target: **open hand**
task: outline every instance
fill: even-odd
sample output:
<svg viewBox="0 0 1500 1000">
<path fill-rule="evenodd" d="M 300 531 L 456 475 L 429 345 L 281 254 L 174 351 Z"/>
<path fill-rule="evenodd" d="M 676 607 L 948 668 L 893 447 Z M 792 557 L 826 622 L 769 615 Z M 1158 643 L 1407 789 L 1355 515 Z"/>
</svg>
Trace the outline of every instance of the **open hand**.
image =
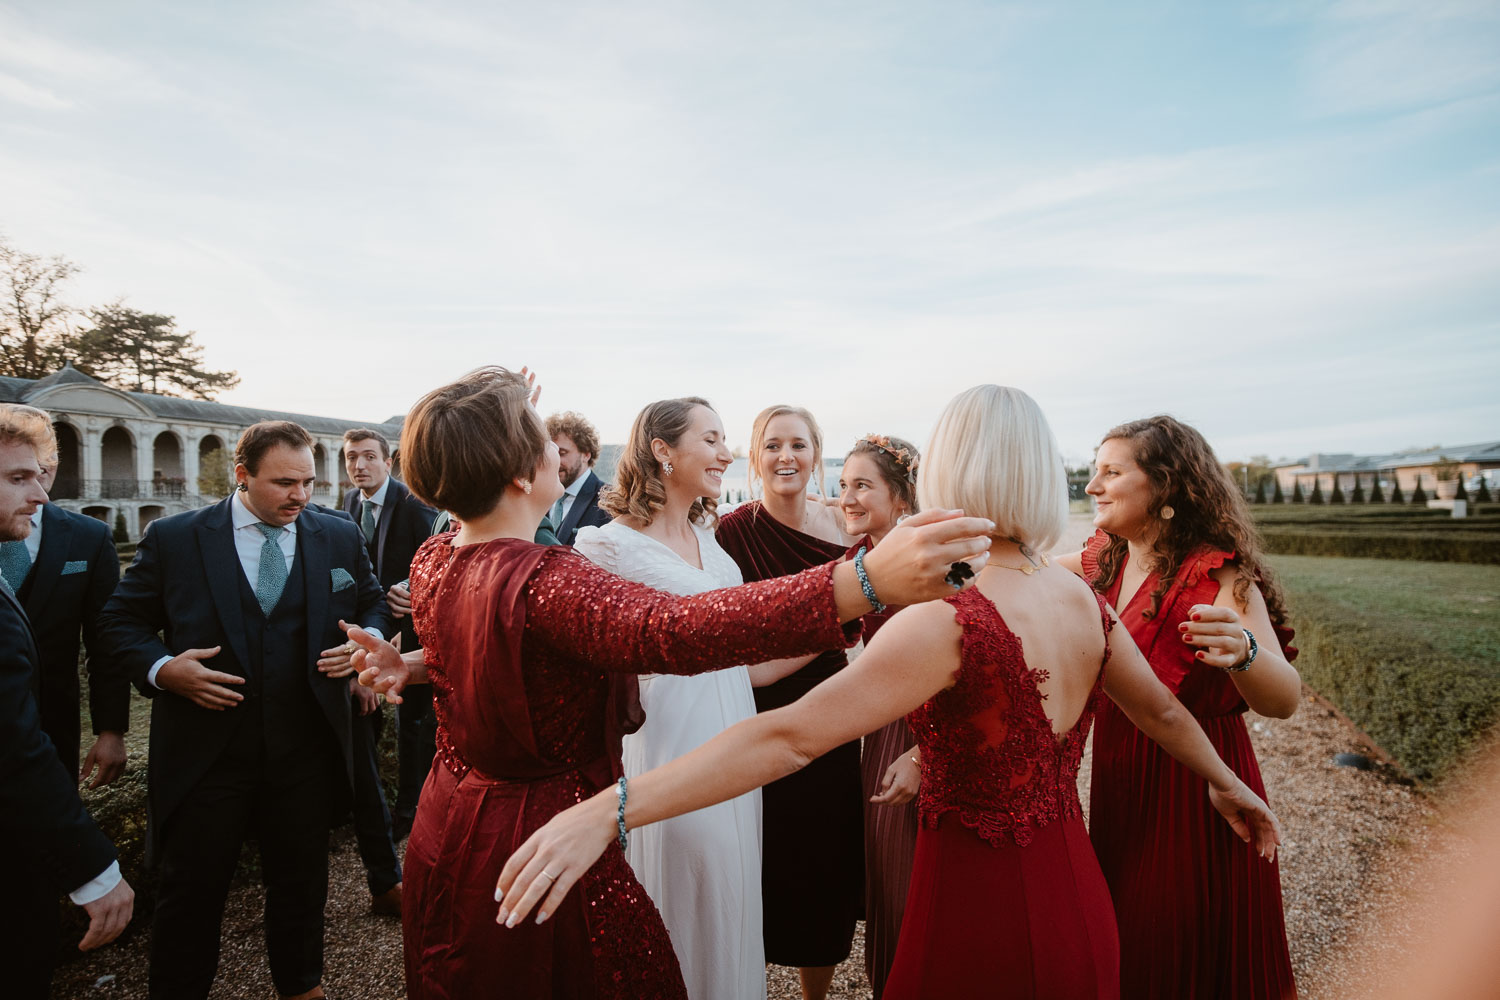
<svg viewBox="0 0 1500 1000">
<path fill-rule="evenodd" d="M 864 563 L 872 584 L 881 602 L 888 605 L 904 606 L 951 596 L 956 590 L 944 580 L 955 562 L 967 562 L 972 574 L 962 585 L 970 584 L 988 560 L 994 523 L 988 519 L 963 516 L 961 511 L 929 509 L 906 519 L 892 529 L 880 544 L 864 556 Z"/>
<path fill-rule="evenodd" d="M 1240 617 L 1234 610 L 1214 605 L 1201 604 L 1191 607 L 1188 621 L 1179 623 L 1178 629 L 1183 642 L 1199 647 L 1194 658 L 1206 665 L 1224 669 L 1241 665 L 1249 654 L 1249 646 Z"/>
<path fill-rule="evenodd" d="M 1282 840 L 1278 819 L 1265 802 L 1237 777 L 1234 785 L 1226 790 L 1209 786 L 1209 795 L 1211 803 L 1245 842 L 1253 842 L 1258 854 L 1267 861 L 1274 861 L 1277 847 Z"/>
<path fill-rule="evenodd" d="M 220 646 L 186 650 L 164 663 L 156 675 L 155 682 L 158 687 L 189 699 L 201 707 L 216 710 L 232 707 L 243 700 L 243 695 L 225 685 L 245 685 L 245 678 L 207 668 L 201 661 L 212 658 L 220 652 Z"/>
<path fill-rule="evenodd" d="M 99 734 L 86 756 L 80 770 L 79 780 L 83 781 L 97 769 L 98 773 L 87 787 L 94 789 L 107 785 L 121 776 L 125 770 L 127 755 L 122 733 L 114 731 L 106 731 Z"/>
<path fill-rule="evenodd" d="M 539 904 L 536 922 L 541 923 L 554 913 L 572 887 L 608 848 L 617 832 L 614 791 L 612 787 L 561 812 L 530 837 L 508 859 L 498 879 L 495 896 L 500 905 L 496 921 L 513 928 Z"/>
<path fill-rule="evenodd" d="M 397 634 L 395 644 L 379 639 L 362 629 L 341 620 L 339 625 L 356 649 L 351 658 L 352 669 L 358 671 L 358 680 L 362 686 L 372 689 L 377 696 L 384 696 L 388 703 L 400 704 L 402 700 L 400 694 L 408 682 L 410 669 L 401 657 L 399 646 L 401 636 Z"/>
<path fill-rule="evenodd" d="M 532 392 L 530 398 L 530 404 L 534 407 L 538 406 L 542 387 L 536 383 L 536 373 L 528 370 L 527 366 L 522 366 L 519 374 L 527 380 L 528 385 L 532 387 Z"/>
</svg>

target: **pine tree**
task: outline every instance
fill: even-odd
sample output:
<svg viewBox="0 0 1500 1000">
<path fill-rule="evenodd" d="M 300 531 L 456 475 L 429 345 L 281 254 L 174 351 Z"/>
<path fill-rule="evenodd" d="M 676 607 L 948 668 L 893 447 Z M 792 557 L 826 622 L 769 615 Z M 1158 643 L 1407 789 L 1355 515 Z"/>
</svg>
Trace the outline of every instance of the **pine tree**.
<svg viewBox="0 0 1500 1000">
<path fill-rule="evenodd" d="M 1492 495 L 1489 489 L 1487 478 L 1481 476 L 1480 480 L 1480 484 L 1475 496 L 1475 503 L 1488 503 L 1492 502 Z"/>
<path fill-rule="evenodd" d="M 1315 475 L 1313 489 L 1309 499 L 1309 503 L 1320 505 L 1324 504 L 1325 500 L 1322 492 L 1321 483 L 1321 478 Z"/>
<path fill-rule="evenodd" d="M 1305 503 L 1305 498 L 1303 494 L 1300 480 L 1294 480 L 1294 489 L 1291 501 L 1293 503 Z"/>
<path fill-rule="evenodd" d="M 1457 480 L 1457 486 L 1455 494 L 1455 500 L 1465 501 L 1467 503 L 1469 499 L 1467 491 L 1465 487 L 1462 474 L 1460 474 Z"/>
<path fill-rule="evenodd" d="M 1385 499 L 1382 490 L 1380 474 L 1378 470 L 1374 477 L 1372 488 L 1369 498 L 1369 503 L 1383 503 Z"/>
<path fill-rule="evenodd" d="M 1265 477 L 1263 477 L 1257 482 L 1257 486 L 1254 498 L 1254 503 L 1263 505 L 1267 502 Z"/>
<path fill-rule="evenodd" d="M 122 509 L 116 513 L 113 529 L 113 541 L 118 544 L 129 543 L 129 537 L 125 517 Z"/>
<path fill-rule="evenodd" d="M 1333 477 L 1333 483 L 1332 492 L 1330 498 L 1330 503 L 1337 504 L 1342 504 L 1346 503 L 1346 497 L 1341 488 L 1339 478 L 1336 473 Z"/>
<path fill-rule="evenodd" d="M 1282 488 L 1279 477 L 1273 477 L 1274 487 L 1271 503 L 1276 504 L 1281 504 L 1285 502 Z"/>
<path fill-rule="evenodd" d="M 235 372 L 210 370 L 203 365 L 203 348 L 197 344 L 195 332 L 177 330 L 174 317 L 138 311 L 117 302 L 88 311 L 92 326 L 70 342 L 76 368 L 102 381 L 127 391 L 171 395 L 210 400 L 220 392 L 234 388 L 241 380 Z"/>
<path fill-rule="evenodd" d="M 1393 483 L 1390 500 L 1391 504 L 1401 504 L 1405 502 L 1404 497 L 1399 482 L 1399 474 L 1393 472 Z"/>
<path fill-rule="evenodd" d="M 1356 474 L 1354 489 L 1350 499 L 1352 503 L 1362 504 L 1366 502 L 1366 498 L 1362 482 L 1362 477 Z"/>
<path fill-rule="evenodd" d="M 1410 502 L 1415 505 L 1425 505 L 1427 500 L 1426 494 L 1422 485 L 1422 476 L 1418 474 L 1415 487 Z"/>
</svg>

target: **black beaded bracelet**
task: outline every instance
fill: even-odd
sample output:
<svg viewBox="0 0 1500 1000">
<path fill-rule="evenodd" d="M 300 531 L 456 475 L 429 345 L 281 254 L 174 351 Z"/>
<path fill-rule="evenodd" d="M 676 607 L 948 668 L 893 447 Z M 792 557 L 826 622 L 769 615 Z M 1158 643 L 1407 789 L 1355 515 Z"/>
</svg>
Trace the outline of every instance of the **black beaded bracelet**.
<svg viewBox="0 0 1500 1000">
<path fill-rule="evenodd" d="M 1245 658 L 1240 664 L 1224 668 L 1226 672 L 1242 672 L 1247 670 L 1258 654 L 1258 643 L 1253 633 L 1249 629 L 1241 627 L 1248 644 L 1248 650 Z"/>
<path fill-rule="evenodd" d="M 855 569 L 863 594 L 872 607 L 873 611 L 878 614 L 887 611 L 887 606 L 880 602 L 864 566 L 863 558 L 868 548 L 861 546 L 854 557 L 853 561 Z"/>
<path fill-rule="evenodd" d="M 627 780 L 623 775 L 617 782 L 618 812 L 617 811 L 618 840 L 622 851 L 627 850 L 628 840 L 625 816 L 625 810 L 627 798 Z"/>
</svg>

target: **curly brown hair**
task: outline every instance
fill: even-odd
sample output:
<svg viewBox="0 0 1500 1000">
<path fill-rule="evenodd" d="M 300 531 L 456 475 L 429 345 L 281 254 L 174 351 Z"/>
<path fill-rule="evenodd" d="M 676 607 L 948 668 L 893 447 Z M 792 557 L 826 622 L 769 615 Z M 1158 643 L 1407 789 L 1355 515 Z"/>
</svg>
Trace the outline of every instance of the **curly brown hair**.
<svg viewBox="0 0 1500 1000">
<path fill-rule="evenodd" d="M 917 473 L 920 463 L 920 456 L 916 446 L 899 437 L 869 434 L 859 440 L 845 457 L 845 461 L 857 454 L 870 456 L 876 465 L 893 498 L 906 504 L 911 514 L 919 513 L 920 509 L 916 494 Z"/>
<path fill-rule="evenodd" d="M 1154 488 L 1147 514 L 1158 519 L 1164 507 L 1173 507 L 1173 517 L 1156 521 L 1160 529 L 1153 546 L 1160 581 L 1151 595 L 1151 609 L 1143 617 L 1154 618 L 1185 559 L 1197 550 L 1208 548 L 1233 552 L 1236 575 L 1233 590 L 1236 601 L 1247 605 L 1251 586 L 1258 583 L 1273 623 L 1283 627 L 1288 621 L 1284 597 L 1264 557 L 1262 544 L 1244 497 L 1218 461 L 1210 445 L 1196 429 L 1169 416 L 1161 415 L 1125 423 L 1108 431 L 1101 442 L 1120 439 L 1131 443 L 1136 463 L 1145 472 Z M 1102 594 L 1111 586 L 1124 565 L 1128 549 L 1127 539 L 1113 534 L 1098 556 L 1099 572 L 1092 585 Z"/>
<path fill-rule="evenodd" d="M 546 420 L 546 429 L 549 438 L 554 439 L 560 434 L 565 435 L 572 440 L 578 451 L 589 455 L 588 465 L 591 469 L 600 455 L 600 443 L 596 429 L 585 417 L 573 411 L 567 411 L 551 415 Z"/>
<path fill-rule="evenodd" d="M 714 409 L 708 401 L 700 397 L 684 397 L 659 401 L 647 405 L 634 420 L 628 441 L 616 467 L 614 484 L 601 491 L 597 506 L 614 517 L 630 516 L 650 525 L 667 500 L 661 466 L 652 451 L 651 441 L 659 439 L 675 448 L 690 428 L 692 411 L 699 407 Z M 717 524 L 717 498 L 699 498 L 692 504 L 688 519 L 693 523 L 712 528 Z"/>
</svg>

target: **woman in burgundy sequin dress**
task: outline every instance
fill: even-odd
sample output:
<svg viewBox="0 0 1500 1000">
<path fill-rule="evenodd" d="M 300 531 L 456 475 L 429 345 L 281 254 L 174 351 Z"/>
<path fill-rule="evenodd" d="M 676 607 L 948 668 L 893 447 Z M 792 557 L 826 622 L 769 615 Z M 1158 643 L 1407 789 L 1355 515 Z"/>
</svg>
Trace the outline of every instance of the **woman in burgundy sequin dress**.
<svg viewBox="0 0 1500 1000">
<path fill-rule="evenodd" d="M 1082 822 L 1075 778 L 1092 715 L 1106 693 L 1141 727 L 1208 781 L 1208 797 L 1240 834 L 1270 856 L 1280 835 L 1270 811 L 1216 756 L 1201 729 L 1158 681 L 1101 598 L 1071 572 L 1048 566 L 1033 554 L 1058 538 L 1067 518 L 1063 463 L 1040 409 L 1020 391 L 982 385 L 957 397 L 944 412 L 927 449 L 918 492 L 924 506 L 959 503 L 996 521 L 990 558 L 972 590 L 898 612 L 857 660 L 792 705 L 739 723 L 683 758 L 633 779 L 625 812 L 627 827 L 649 823 L 718 801 L 799 768 L 817 755 L 906 712 L 922 751 L 921 823 L 907 908 L 885 998 L 1030 997 L 1064 1000 L 1118 996 L 1118 953 L 1111 901 Z M 506 862 L 500 881 L 507 919 L 521 920 L 537 906 L 550 913 L 615 838 L 615 796 L 602 793 L 568 809 L 537 832 Z"/>
<path fill-rule="evenodd" d="M 1264 716 L 1289 717 L 1301 699 L 1282 599 L 1259 554 L 1256 532 L 1244 500 L 1199 432 L 1169 417 L 1153 417 L 1110 430 L 1099 448 L 1089 493 L 1097 498 L 1096 533 L 1080 555 L 1061 560 L 1109 600 L 1162 683 L 1193 713 L 1224 761 L 1260 796 L 1266 793 L 1243 717 L 1247 707 Z M 1278 867 L 1263 863 L 1216 820 L 1203 801 L 1203 781 L 1166 755 L 1119 712 L 1106 705 L 1100 713 L 1094 743 L 1090 820 L 1093 842 L 1115 902 L 1122 944 L 1122 995 L 1130 1000 L 1280 1000 L 1297 995 L 1286 940 Z M 1258 654 L 1242 671 L 1250 650 L 1245 628 L 1257 638 Z"/>
<path fill-rule="evenodd" d="M 533 544 L 534 527 L 561 492 L 557 452 L 528 401 L 528 383 L 503 369 L 485 369 L 427 395 L 414 407 L 403 430 L 404 467 L 414 493 L 461 518 L 462 529 L 429 539 L 413 561 L 411 593 L 423 668 L 356 628 L 349 634 L 368 651 L 362 681 L 389 695 L 425 670 L 434 687 L 440 765 L 430 773 L 407 850 L 403 921 L 407 991 L 415 999 L 685 997 L 681 974 L 662 920 L 616 846 L 582 872 L 583 890 L 570 896 L 544 923 L 507 928 L 496 923 L 493 886 L 505 856 L 552 815 L 610 785 L 620 772 L 620 738 L 635 722 L 628 676 L 638 672 L 688 673 L 843 645 L 848 631 L 839 625 L 870 610 L 852 566 L 823 566 L 787 579 L 680 598 L 614 577 L 568 549 Z M 884 588 L 932 596 L 946 589 L 939 579 L 955 551 L 983 552 L 984 541 L 957 537 L 985 530 L 986 522 L 971 518 L 921 526 L 869 568 Z"/>
</svg>

